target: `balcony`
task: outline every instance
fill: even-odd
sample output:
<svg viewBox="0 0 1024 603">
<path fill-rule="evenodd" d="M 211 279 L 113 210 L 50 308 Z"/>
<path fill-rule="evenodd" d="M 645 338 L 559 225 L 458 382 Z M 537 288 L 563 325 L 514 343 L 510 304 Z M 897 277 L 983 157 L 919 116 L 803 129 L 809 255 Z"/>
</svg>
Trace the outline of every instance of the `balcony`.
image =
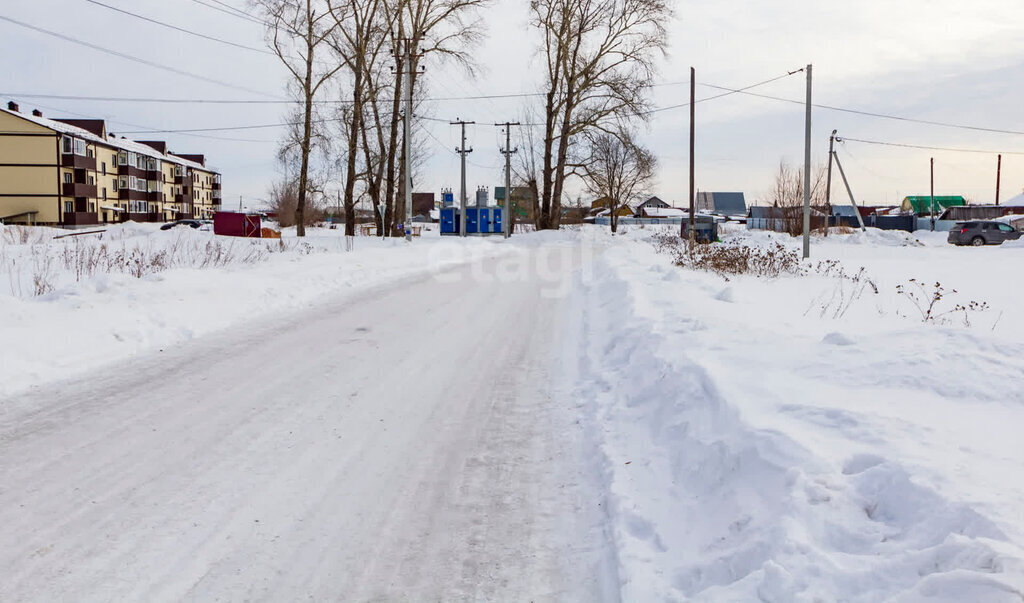
<svg viewBox="0 0 1024 603">
<path fill-rule="evenodd" d="M 140 179 L 147 179 L 147 171 L 138 168 L 134 166 L 124 165 L 118 165 L 118 175 L 127 176 L 134 176 Z"/>
<path fill-rule="evenodd" d="M 98 186 L 80 183 L 62 183 L 62 196 L 66 197 L 81 198 L 96 198 L 97 194 L 97 187 Z"/>
<path fill-rule="evenodd" d="M 63 224 L 67 226 L 75 226 L 94 225 L 99 224 L 98 214 L 93 212 L 68 212 L 63 214 Z"/>
<path fill-rule="evenodd" d="M 219 201 L 222 197 L 222 192 L 218 189 L 214 189 L 212 196 L 213 199 Z"/>
<path fill-rule="evenodd" d="M 162 214 L 158 213 L 121 213 L 120 216 L 122 216 L 125 221 L 141 222 L 164 222 Z"/>
<path fill-rule="evenodd" d="M 95 157 L 88 157 L 72 154 L 61 154 L 61 166 L 77 169 L 83 169 L 96 171 L 97 161 Z"/>
<path fill-rule="evenodd" d="M 219 182 L 214 182 L 212 185 L 212 190 L 216 191 L 220 191 L 221 189 L 221 183 Z"/>
<path fill-rule="evenodd" d="M 118 199 L 122 201 L 149 201 L 149 193 L 145 192 L 128 189 L 119 189 L 118 194 Z"/>
<path fill-rule="evenodd" d="M 146 194 L 146 198 L 148 201 L 155 202 L 162 202 L 165 200 L 162 191 L 152 191 Z"/>
</svg>

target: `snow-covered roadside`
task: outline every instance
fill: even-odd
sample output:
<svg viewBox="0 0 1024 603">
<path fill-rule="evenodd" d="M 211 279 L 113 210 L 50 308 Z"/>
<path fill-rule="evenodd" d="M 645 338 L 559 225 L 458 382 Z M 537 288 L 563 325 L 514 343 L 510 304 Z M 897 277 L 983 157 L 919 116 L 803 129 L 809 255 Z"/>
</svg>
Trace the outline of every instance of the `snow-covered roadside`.
<svg viewBox="0 0 1024 603">
<path fill-rule="evenodd" d="M 131 359 L 135 354 L 168 346 L 215 331 L 266 320 L 341 295 L 353 294 L 371 287 L 438 272 L 455 265 L 511 253 L 545 241 L 544 237 L 517 237 L 508 246 L 495 239 L 441 239 L 434 230 L 410 245 L 404 241 L 357 238 L 354 251 L 347 252 L 340 231 L 314 229 L 302 243 L 285 233 L 286 251 L 265 251 L 280 245 L 277 241 L 254 241 L 216 237 L 212 233 L 180 229 L 164 232 L 146 225 L 126 225 L 109 229 L 102 240 L 92 238 L 52 241 L 53 232 L 39 232 L 27 245 L 9 237 L 2 252 L 4 266 L 16 268 L 0 275 L 0 399 L 32 386 L 97 371 L 131 370 Z M 156 252 L 182 246 L 202 251 L 208 243 L 220 244 L 238 259 L 262 248 L 261 259 L 250 264 L 239 259 L 211 268 L 172 268 L 137 278 L 129 273 L 96 274 L 79 279 L 57 260 L 50 267 L 55 290 L 42 296 L 32 297 L 32 240 L 55 254 L 66 247 L 107 245 L 112 250 L 144 249 L 151 256 Z"/>
<path fill-rule="evenodd" d="M 1020 262 L 1024 249 L 1012 246 L 978 250 L 952 248 L 925 232 L 915 238 L 876 232 L 827 239 L 815 244 L 815 262 L 835 258 L 848 275 L 863 268 L 880 293 L 862 292 L 840 313 L 836 307 L 853 296 L 851 282 L 832 273 L 767 280 L 684 271 L 655 251 L 647 232 L 632 230 L 600 258 L 581 313 L 585 371 L 577 395 L 590 401 L 590 429 L 603 450 L 624 600 L 949 600 L 1020 601 L 1024 592 L 1024 447 L 1018 434 L 1024 415 L 1024 318 L 1014 311 L 1024 286 L 1007 268 Z M 923 324 L 914 304 L 895 290 L 913 278 L 957 290 L 941 306 L 985 300 L 992 308 L 970 314 L 971 327 L 964 327 L 958 313 L 950 314 L 947 325 Z M 749 244 L 795 243 L 772 235 L 740 235 Z"/>
</svg>

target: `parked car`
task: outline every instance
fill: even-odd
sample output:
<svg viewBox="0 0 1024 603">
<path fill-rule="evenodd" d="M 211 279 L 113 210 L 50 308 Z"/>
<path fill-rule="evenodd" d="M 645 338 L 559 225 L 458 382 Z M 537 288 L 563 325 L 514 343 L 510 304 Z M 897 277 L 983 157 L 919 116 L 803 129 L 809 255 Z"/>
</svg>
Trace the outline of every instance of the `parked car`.
<svg viewBox="0 0 1024 603">
<path fill-rule="evenodd" d="M 949 233 L 948 242 L 955 245 L 970 245 L 974 246 L 999 245 L 1008 240 L 1019 240 L 1023 234 L 1006 223 L 991 221 L 970 221 L 957 224 Z"/>
<path fill-rule="evenodd" d="M 160 230 L 169 230 L 176 227 L 187 226 L 195 229 L 199 229 L 203 226 L 203 222 L 199 220 L 189 219 L 182 219 L 162 225 Z"/>
</svg>

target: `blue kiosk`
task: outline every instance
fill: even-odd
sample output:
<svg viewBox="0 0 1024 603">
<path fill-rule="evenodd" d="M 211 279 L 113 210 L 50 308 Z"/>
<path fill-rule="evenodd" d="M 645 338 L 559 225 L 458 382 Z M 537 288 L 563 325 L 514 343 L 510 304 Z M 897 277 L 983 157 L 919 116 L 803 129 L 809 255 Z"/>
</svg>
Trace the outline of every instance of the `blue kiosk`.
<svg viewBox="0 0 1024 603">
<path fill-rule="evenodd" d="M 503 234 L 503 208 L 482 206 L 466 207 L 466 236 L 487 236 Z M 445 207 L 441 209 L 440 222 L 441 236 L 460 236 L 462 213 L 455 207 Z"/>
</svg>

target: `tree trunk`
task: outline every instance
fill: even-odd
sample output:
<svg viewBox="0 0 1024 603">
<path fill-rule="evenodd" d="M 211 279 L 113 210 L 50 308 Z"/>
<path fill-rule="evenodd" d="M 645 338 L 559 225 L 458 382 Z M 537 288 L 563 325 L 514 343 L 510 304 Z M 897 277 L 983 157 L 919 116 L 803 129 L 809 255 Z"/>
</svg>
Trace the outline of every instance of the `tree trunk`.
<svg viewBox="0 0 1024 603">
<path fill-rule="evenodd" d="M 301 160 L 298 195 L 296 211 L 297 237 L 305 237 L 305 209 L 307 197 L 308 176 L 312 134 L 313 92 L 313 59 L 314 49 L 312 41 L 312 30 L 309 30 L 307 38 L 307 49 L 306 72 L 304 87 L 305 104 L 303 137 L 301 147 Z"/>
<path fill-rule="evenodd" d="M 362 122 L 363 100 L 363 64 L 364 58 L 362 54 L 358 54 L 356 58 L 356 67 L 354 72 L 352 113 L 348 139 L 348 154 L 346 168 L 346 179 L 344 195 L 344 205 L 346 214 L 345 225 L 345 236 L 355 236 L 355 203 L 354 194 L 357 177 L 357 160 L 360 126 Z"/>
</svg>

